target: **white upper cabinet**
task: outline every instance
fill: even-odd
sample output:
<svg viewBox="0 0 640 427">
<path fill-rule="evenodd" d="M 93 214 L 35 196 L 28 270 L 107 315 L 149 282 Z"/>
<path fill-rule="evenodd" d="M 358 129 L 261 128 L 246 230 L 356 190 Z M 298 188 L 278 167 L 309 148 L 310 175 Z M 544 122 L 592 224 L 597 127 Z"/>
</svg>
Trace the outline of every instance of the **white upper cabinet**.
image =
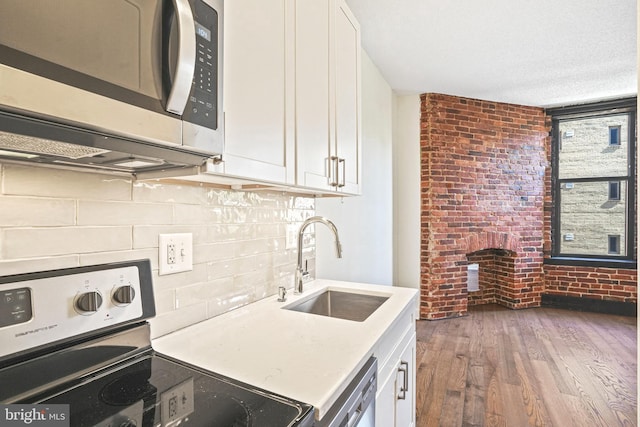
<svg viewBox="0 0 640 427">
<path fill-rule="evenodd" d="M 335 39 L 334 43 L 335 49 L 335 133 L 336 137 L 335 152 L 339 162 L 338 187 L 346 193 L 360 193 L 361 172 L 360 161 L 361 142 L 360 125 L 360 78 L 361 74 L 360 65 L 360 31 L 358 23 L 344 2 L 340 1 L 336 10 Z"/>
<path fill-rule="evenodd" d="M 224 102 L 226 136 L 222 170 L 225 175 L 263 182 L 302 187 L 315 191 L 340 194 L 360 194 L 360 27 L 343 0 L 234 0 L 225 3 L 225 71 Z"/>
<path fill-rule="evenodd" d="M 292 57 L 293 37 L 292 19 L 289 14 L 293 8 L 293 0 L 235 0 L 225 2 L 224 102 L 226 132 L 223 159 L 223 174 L 262 181 L 294 185 L 294 153 L 292 129 L 294 125 L 291 106 L 293 93 Z"/>
<path fill-rule="evenodd" d="M 330 53 L 330 0 L 297 0 L 296 5 L 296 46 L 295 50 L 296 86 L 296 127 L 295 138 L 297 151 L 296 160 L 298 185 L 319 189 L 332 190 L 329 185 L 328 170 L 328 160 L 330 156 L 330 147 L 333 136 L 331 131 Z"/>
<path fill-rule="evenodd" d="M 340 0 L 297 0 L 296 5 L 296 139 L 297 184 L 304 187 L 348 194 L 360 194 L 360 152 L 361 148 L 360 133 L 360 34 L 359 25 L 344 2 Z"/>
</svg>

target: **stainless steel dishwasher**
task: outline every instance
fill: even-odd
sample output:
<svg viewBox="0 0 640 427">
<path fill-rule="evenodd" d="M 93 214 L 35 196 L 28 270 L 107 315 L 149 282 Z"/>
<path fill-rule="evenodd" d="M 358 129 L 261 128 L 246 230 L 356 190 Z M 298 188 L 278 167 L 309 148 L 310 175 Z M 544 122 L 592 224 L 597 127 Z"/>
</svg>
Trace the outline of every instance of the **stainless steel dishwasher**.
<svg viewBox="0 0 640 427">
<path fill-rule="evenodd" d="M 371 357 L 334 404 L 323 418 L 314 425 L 318 427 L 375 427 L 375 398 L 377 387 L 377 358 Z"/>
</svg>

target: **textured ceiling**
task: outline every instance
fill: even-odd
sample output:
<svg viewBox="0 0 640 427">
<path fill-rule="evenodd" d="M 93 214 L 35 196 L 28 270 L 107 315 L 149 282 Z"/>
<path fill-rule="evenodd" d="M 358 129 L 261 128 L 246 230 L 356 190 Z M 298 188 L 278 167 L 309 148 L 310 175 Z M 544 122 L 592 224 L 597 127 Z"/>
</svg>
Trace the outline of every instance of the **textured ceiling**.
<svg viewBox="0 0 640 427">
<path fill-rule="evenodd" d="M 636 0 L 346 0 L 361 25 L 363 47 L 394 90 L 402 94 L 433 92 L 503 102 L 544 107 L 566 105 L 633 95 L 637 93 L 637 15 Z"/>
</svg>

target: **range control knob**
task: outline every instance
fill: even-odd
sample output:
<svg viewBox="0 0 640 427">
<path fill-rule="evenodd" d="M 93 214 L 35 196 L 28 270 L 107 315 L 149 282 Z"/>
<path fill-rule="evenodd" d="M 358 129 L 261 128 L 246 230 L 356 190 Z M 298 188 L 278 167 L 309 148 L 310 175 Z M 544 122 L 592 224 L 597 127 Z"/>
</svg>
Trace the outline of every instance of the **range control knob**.
<svg viewBox="0 0 640 427">
<path fill-rule="evenodd" d="M 102 305 L 102 297 L 99 292 L 95 291 L 92 291 L 80 294 L 76 299 L 75 304 L 76 309 L 82 314 L 86 313 L 91 314 L 97 312 L 99 307 Z"/>
<path fill-rule="evenodd" d="M 112 296 L 113 302 L 117 305 L 128 305 L 134 300 L 135 296 L 135 289 L 131 286 L 128 285 L 119 287 L 113 292 Z"/>
</svg>

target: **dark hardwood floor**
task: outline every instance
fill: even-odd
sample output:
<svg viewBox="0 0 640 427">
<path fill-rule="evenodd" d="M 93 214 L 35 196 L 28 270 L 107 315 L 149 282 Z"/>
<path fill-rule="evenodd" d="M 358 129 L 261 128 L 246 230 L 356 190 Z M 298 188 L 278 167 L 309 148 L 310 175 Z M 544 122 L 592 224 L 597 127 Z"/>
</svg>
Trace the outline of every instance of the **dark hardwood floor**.
<svg viewBox="0 0 640 427">
<path fill-rule="evenodd" d="M 533 426 L 583 427 L 594 426 L 637 426 L 637 318 L 546 308 L 537 308 L 513 311 L 496 305 L 471 307 L 467 317 L 434 321 L 417 321 L 417 426 L 504 426 L 508 427 Z"/>
</svg>

